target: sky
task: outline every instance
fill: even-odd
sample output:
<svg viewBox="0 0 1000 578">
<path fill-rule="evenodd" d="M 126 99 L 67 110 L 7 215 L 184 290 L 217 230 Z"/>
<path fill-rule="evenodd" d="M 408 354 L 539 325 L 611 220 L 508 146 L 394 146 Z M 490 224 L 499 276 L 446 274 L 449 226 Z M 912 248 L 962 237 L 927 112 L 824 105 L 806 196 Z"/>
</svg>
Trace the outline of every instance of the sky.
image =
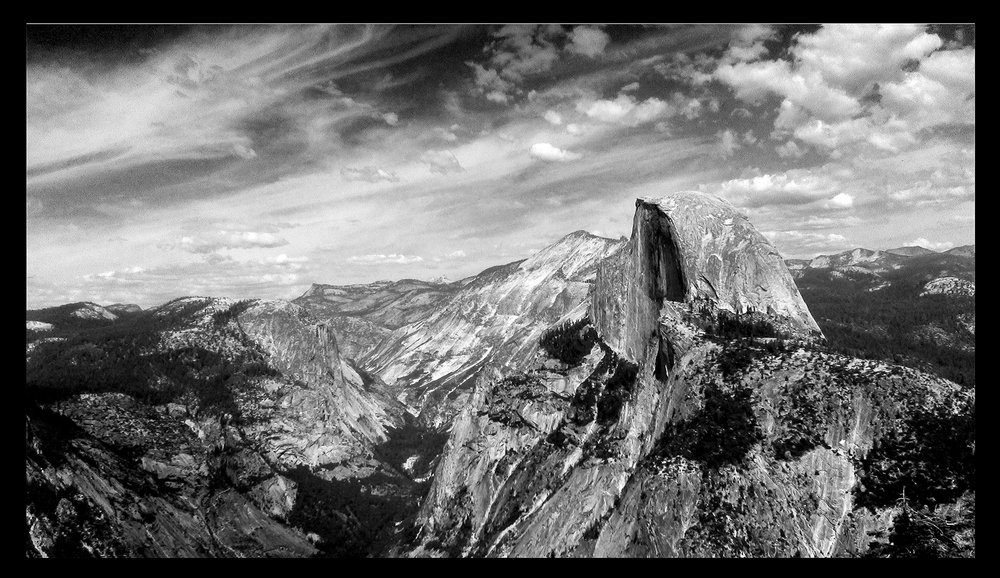
<svg viewBox="0 0 1000 578">
<path fill-rule="evenodd" d="M 156 305 L 183 296 L 292 299 L 316 283 L 340 285 L 402 279 L 464 278 L 496 265 L 523 259 L 577 229 L 612 238 L 630 235 L 636 199 L 696 189 L 726 198 L 788 258 L 806 258 L 861 247 L 879 250 L 915 244 L 939 251 L 975 242 L 975 25 L 850 24 L 814 25 L 308 25 L 116 26 L 26 26 L 26 298 L 28 310 L 78 301 Z"/>
</svg>

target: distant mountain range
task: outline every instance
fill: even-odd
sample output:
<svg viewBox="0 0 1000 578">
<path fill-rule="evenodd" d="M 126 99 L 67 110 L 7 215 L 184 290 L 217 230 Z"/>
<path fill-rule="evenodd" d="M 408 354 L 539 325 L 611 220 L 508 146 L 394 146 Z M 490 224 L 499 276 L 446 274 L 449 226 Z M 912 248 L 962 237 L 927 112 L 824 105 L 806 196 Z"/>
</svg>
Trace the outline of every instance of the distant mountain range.
<svg viewBox="0 0 1000 578">
<path fill-rule="evenodd" d="M 793 272 L 808 268 L 816 269 L 858 266 L 873 270 L 881 268 L 893 268 L 904 262 L 905 258 L 918 256 L 933 255 L 952 255 L 966 257 L 975 257 L 975 244 L 955 248 L 942 252 L 938 252 L 918 246 L 909 246 L 883 250 L 874 250 L 862 248 L 858 248 L 831 255 L 820 255 L 811 259 L 786 259 L 785 263 Z"/>
</svg>

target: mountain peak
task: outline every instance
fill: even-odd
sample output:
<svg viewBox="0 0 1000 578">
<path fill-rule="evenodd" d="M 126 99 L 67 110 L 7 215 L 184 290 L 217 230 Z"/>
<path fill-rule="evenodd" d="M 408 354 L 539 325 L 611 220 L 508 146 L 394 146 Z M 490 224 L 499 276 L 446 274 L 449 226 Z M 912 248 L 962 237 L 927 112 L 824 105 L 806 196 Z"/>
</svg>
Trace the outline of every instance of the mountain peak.
<svg viewBox="0 0 1000 578">
<path fill-rule="evenodd" d="M 649 336 L 658 326 L 661 309 L 667 301 L 690 304 L 707 303 L 713 308 L 739 313 L 758 312 L 773 318 L 789 334 L 816 335 L 821 333 L 802 299 L 788 269 L 773 245 L 750 224 L 746 217 L 720 197 L 693 191 L 683 191 L 661 198 L 646 197 L 637 200 L 631 239 L 623 249 L 599 266 L 592 305 L 596 327 L 610 345 L 631 359 L 642 359 Z"/>
</svg>

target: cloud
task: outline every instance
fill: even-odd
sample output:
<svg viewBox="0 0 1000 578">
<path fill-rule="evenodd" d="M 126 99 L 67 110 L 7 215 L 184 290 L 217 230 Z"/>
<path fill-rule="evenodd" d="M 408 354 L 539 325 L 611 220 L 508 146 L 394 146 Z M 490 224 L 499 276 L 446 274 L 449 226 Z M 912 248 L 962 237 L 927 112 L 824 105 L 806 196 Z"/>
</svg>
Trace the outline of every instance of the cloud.
<svg viewBox="0 0 1000 578">
<path fill-rule="evenodd" d="M 954 243 L 949 241 L 939 242 L 932 242 L 922 237 L 906 242 L 903 246 L 918 246 L 935 251 L 941 252 L 942 251 L 946 251 L 954 247 Z"/>
<path fill-rule="evenodd" d="M 361 168 L 354 168 L 346 167 L 341 169 L 340 174 L 345 180 L 352 181 L 364 181 L 373 183 L 378 181 L 399 182 L 400 179 L 395 172 L 385 170 L 375 166 L 366 166 Z"/>
<path fill-rule="evenodd" d="M 205 254 L 227 249 L 273 248 L 289 244 L 287 240 L 272 233 L 248 231 L 234 231 L 220 230 L 214 233 L 182 237 L 178 242 L 168 245 L 192 253 Z"/>
<path fill-rule="evenodd" d="M 490 56 L 486 65 L 474 62 L 465 62 L 474 69 L 475 76 L 473 93 L 484 96 L 489 100 L 500 103 L 507 103 L 514 97 L 523 93 L 520 87 L 525 78 L 550 70 L 559 57 L 559 51 L 554 41 L 566 34 L 560 25 L 545 26 L 506 25 L 492 34 L 494 39 L 485 49 Z"/>
<path fill-rule="evenodd" d="M 453 153 L 447 150 L 429 150 L 421 155 L 420 161 L 428 165 L 432 173 L 446 174 L 449 172 L 458 172 L 465 171 Z"/>
<path fill-rule="evenodd" d="M 762 43 L 775 37 L 776 32 L 772 27 L 758 24 L 752 24 L 737 28 L 734 32 L 729 48 L 725 55 L 725 59 L 733 61 L 750 61 L 755 60 L 767 54 L 767 50 Z"/>
<path fill-rule="evenodd" d="M 629 94 L 620 94 L 613 100 L 603 99 L 577 102 L 576 110 L 595 120 L 606 123 L 614 123 L 631 126 L 636 126 L 677 114 L 677 108 L 662 100 L 652 97 L 640 102 Z"/>
<path fill-rule="evenodd" d="M 570 123 L 565 127 L 567 132 L 573 135 L 579 135 L 584 132 L 583 128 L 578 124 L 574 123 Z"/>
<path fill-rule="evenodd" d="M 548 143 L 537 143 L 530 146 L 529 154 L 532 158 L 536 158 L 544 161 L 553 162 L 578 160 L 584 156 L 579 153 L 575 153 L 557 148 Z"/>
<path fill-rule="evenodd" d="M 723 157 L 731 157 L 740 146 L 739 138 L 731 129 L 727 129 L 718 135 L 719 141 L 719 151 Z"/>
<path fill-rule="evenodd" d="M 596 27 L 584 26 L 578 26 L 571 31 L 569 35 L 570 42 L 566 47 L 567 51 L 594 58 L 602 54 L 610 39 L 606 33 Z"/>
<path fill-rule="evenodd" d="M 840 251 L 850 248 L 850 244 L 843 235 L 832 233 L 828 234 L 814 233 L 807 233 L 796 230 L 775 231 L 771 230 L 762 231 L 762 235 L 770 241 L 784 255 L 794 255 L 806 253 L 828 253 Z"/>
<path fill-rule="evenodd" d="M 399 121 L 399 116 L 395 113 L 391 112 L 387 113 L 381 115 L 384 121 L 391 126 L 396 126 Z"/>
<path fill-rule="evenodd" d="M 824 205 L 828 208 L 849 208 L 853 206 L 854 202 L 854 197 L 847 193 L 839 193 L 831 199 Z"/>
<path fill-rule="evenodd" d="M 242 144 L 238 143 L 233 145 L 233 148 L 236 155 L 244 159 L 248 160 L 256 158 L 258 156 L 256 152 L 251 148 Z"/>
<path fill-rule="evenodd" d="M 561 115 L 551 110 L 547 110 L 544 115 L 544 119 L 551 124 L 556 125 L 560 125 L 562 121 Z"/>
<path fill-rule="evenodd" d="M 632 82 L 620 88 L 619 91 L 621 93 L 637 90 L 641 85 L 637 82 Z"/>
<path fill-rule="evenodd" d="M 794 140 L 790 140 L 774 149 L 781 158 L 801 158 L 806 152 L 796 144 Z"/>
<path fill-rule="evenodd" d="M 780 139 L 792 136 L 823 151 L 842 154 L 845 146 L 857 146 L 893 154 L 912 147 L 925 138 L 919 131 L 934 127 L 955 124 L 975 125 L 975 49 L 970 47 L 942 51 L 942 39 L 917 25 L 830 25 L 810 34 L 797 34 L 788 50 L 791 58 L 784 60 L 758 60 L 750 52 L 738 53 L 731 48 L 712 73 L 713 77 L 732 88 L 737 98 L 746 102 L 761 103 L 765 97 L 776 96 L 782 100 L 772 137 Z M 789 144 L 777 151 L 784 157 L 798 156 Z"/>
<path fill-rule="evenodd" d="M 432 129 L 435 136 L 441 139 L 450 142 L 454 142 L 459 138 L 454 133 L 446 129 L 439 127 Z"/>
<path fill-rule="evenodd" d="M 862 223 L 862 220 L 856 216 L 842 217 L 819 217 L 811 214 L 807 219 L 800 221 L 795 224 L 795 229 L 826 229 L 857 226 Z"/>
<path fill-rule="evenodd" d="M 751 177 L 728 180 L 720 184 L 718 192 L 738 206 L 752 208 L 770 205 L 792 205 L 812 203 L 826 197 L 838 188 L 839 181 L 830 175 L 823 173 L 814 173 L 809 170 L 798 169 L 779 174 L 764 174 Z"/>
<path fill-rule="evenodd" d="M 479 63 L 469 62 L 465 62 L 468 66 L 472 67 L 475 73 L 475 84 L 478 88 L 478 94 L 485 94 L 489 100 L 496 102 L 506 103 L 509 98 L 508 93 L 514 92 L 515 88 L 515 83 L 510 80 L 502 78 L 499 73 L 494 69 L 488 69 Z"/>
<path fill-rule="evenodd" d="M 283 253 L 273 257 L 268 257 L 261 261 L 261 263 L 270 263 L 282 265 L 289 264 L 290 266 L 295 267 L 299 264 L 309 261 L 308 257 L 304 256 L 293 257 L 289 257 L 284 253 Z"/>
<path fill-rule="evenodd" d="M 352 263 L 366 265 L 372 265 L 392 263 L 399 264 L 406 264 L 423 261 L 422 257 L 414 255 L 409 256 L 396 254 L 369 254 L 365 255 L 348 257 L 347 261 Z"/>
</svg>

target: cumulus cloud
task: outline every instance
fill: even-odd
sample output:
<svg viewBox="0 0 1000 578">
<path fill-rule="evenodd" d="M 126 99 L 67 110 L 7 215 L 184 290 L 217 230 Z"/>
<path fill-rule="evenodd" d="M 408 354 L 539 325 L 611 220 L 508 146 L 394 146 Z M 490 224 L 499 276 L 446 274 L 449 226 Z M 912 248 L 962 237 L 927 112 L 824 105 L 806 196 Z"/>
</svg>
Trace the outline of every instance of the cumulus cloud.
<svg viewBox="0 0 1000 578">
<path fill-rule="evenodd" d="M 798 169 L 779 174 L 764 174 L 751 177 L 734 179 L 719 184 L 719 193 L 738 206 L 747 207 L 759 207 L 767 205 L 790 205 L 805 204 L 821 200 L 834 192 L 840 181 L 825 173 L 815 174 L 807 170 Z"/>
<path fill-rule="evenodd" d="M 569 35 L 570 42 L 565 48 L 571 52 L 594 58 L 602 54 L 610 40 L 609 36 L 604 32 L 598 28 L 589 26 L 578 26 L 571 31 Z"/>
<path fill-rule="evenodd" d="M 579 160 L 583 155 L 579 153 L 575 153 L 557 148 L 548 143 L 536 143 L 531 146 L 529 150 L 529 154 L 532 158 L 536 158 L 545 161 L 553 162 Z"/>
<path fill-rule="evenodd" d="M 755 54 L 731 50 L 712 72 L 714 78 L 731 87 L 738 99 L 748 102 L 761 102 L 767 96 L 779 96 L 782 101 L 772 136 L 779 139 L 792 136 L 821 150 L 837 152 L 847 145 L 869 146 L 880 151 L 895 153 L 908 149 L 920 141 L 920 131 L 932 127 L 953 124 L 975 125 L 975 49 L 970 47 L 954 50 L 940 50 L 944 43 L 937 35 L 928 33 L 923 26 L 899 25 L 829 25 L 814 33 L 797 35 L 789 49 L 789 60 L 757 60 Z M 796 156 L 787 144 L 779 153 L 786 157 Z"/>
<path fill-rule="evenodd" d="M 632 82 L 622 87 L 619 91 L 623 93 L 636 90 L 641 86 L 638 82 Z"/>
<path fill-rule="evenodd" d="M 922 237 L 906 242 L 903 246 L 918 246 L 938 252 L 946 251 L 954 247 L 954 243 L 949 241 L 937 242 L 932 242 Z"/>
<path fill-rule="evenodd" d="M 354 168 L 346 167 L 341 169 L 340 174 L 345 180 L 352 181 L 364 181 L 373 183 L 378 181 L 399 182 L 399 178 L 395 172 L 385 170 L 375 166 L 366 166 L 361 168 Z"/>
<path fill-rule="evenodd" d="M 396 126 L 399 121 L 399 116 L 395 113 L 391 112 L 387 113 L 381 115 L 384 121 L 391 126 Z"/>
<path fill-rule="evenodd" d="M 490 100 L 495 102 L 506 103 L 509 98 L 508 94 L 514 91 L 516 85 L 512 81 L 502 78 L 498 72 L 494 69 L 488 69 L 479 63 L 467 62 L 468 66 L 472 67 L 475 73 L 475 84 L 478 89 L 478 94 L 483 94 Z"/>
<path fill-rule="evenodd" d="M 774 149 L 781 158 L 801 158 L 806 152 L 796 144 L 794 140 L 790 140 Z"/>
<path fill-rule="evenodd" d="M 556 125 L 560 125 L 562 121 L 562 117 L 557 113 L 551 110 L 547 110 L 544 115 L 544 119 L 551 124 Z"/>
<path fill-rule="evenodd" d="M 847 193 L 839 193 L 828 201 L 825 205 L 828 208 L 849 208 L 853 206 L 854 202 L 854 197 Z"/>
<path fill-rule="evenodd" d="M 742 26 L 734 30 L 730 46 L 725 55 L 725 59 L 736 61 L 750 61 L 755 60 L 767 54 L 767 50 L 763 43 L 776 35 L 776 31 L 772 27 L 758 24 Z"/>
<path fill-rule="evenodd" d="M 672 116 L 677 113 L 677 108 L 665 101 L 652 97 L 640 102 L 634 97 L 628 94 L 620 94 L 614 99 L 603 99 L 577 102 L 576 110 L 595 120 L 605 123 L 614 123 L 631 126 L 636 126 Z"/>
<path fill-rule="evenodd" d="M 559 58 L 559 50 L 553 41 L 565 35 L 565 31 L 558 25 L 544 26 L 506 25 L 493 33 L 493 40 L 486 50 L 490 55 L 486 65 L 474 62 L 466 62 L 475 72 L 475 86 L 474 93 L 481 95 L 494 102 L 505 103 L 514 97 L 523 93 L 519 86 L 526 77 L 548 71 Z"/>
<path fill-rule="evenodd" d="M 431 172 L 434 173 L 446 174 L 449 172 L 458 172 L 465 171 L 453 153 L 447 150 L 429 150 L 421 155 L 420 161 L 428 165 Z"/>
<path fill-rule="evenodd" d="M 382 254 L 371 254 L 347 257 L 347 261 L 352 263 L 366 265 L 386 264 L 390 263 L 399 264 L 406 264 L 423 261 L 422 257 L 415 255 L 402 255 L 393 253 L 388 255 Z"/>
<path fill-rule="evenodd" d="M 281 237 L 272 233 L 248 231 L 234 231 L 220 230 L 213 233 L 194 236 L 185 236 L 172 245 L 185 251 L 202 254 L 228 249 L 272 248 L 287 245 L 288 241 Z"/>
</svg>

